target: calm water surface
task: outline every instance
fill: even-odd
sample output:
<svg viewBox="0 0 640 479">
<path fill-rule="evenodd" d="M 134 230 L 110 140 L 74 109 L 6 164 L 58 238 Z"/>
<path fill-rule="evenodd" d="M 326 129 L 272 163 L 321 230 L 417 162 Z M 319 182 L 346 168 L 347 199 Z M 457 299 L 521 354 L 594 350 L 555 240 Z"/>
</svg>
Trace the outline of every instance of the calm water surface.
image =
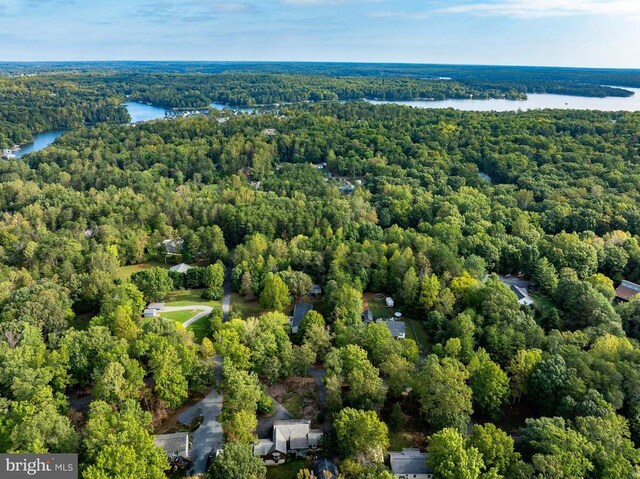
<svg viewBox="0 0 640 479">
<path fill-rule="evenodd" d="M 19 158 L 27 154 L 39 151 L 49 146 L 59 137 L 66 131 L 64 130 L 53 130 L 37 134 L 34 139 L 34 142 L 26 145 L 21 148 L 21 150 L 15 153 L 16 157 Z"/>
<path fill-rule="evenodd" d="M 137 102 L 126 102 L 125 106 L 131 118 L 131 123 L 135 123 L 142 122 L 164 118 L 168 110 L 164 108 Z"/>
<path fill-rule="evenodd" d="M 451 108 L 464 111 L 510 111 L 542 109 L 567 109 L 613 111 L 640 111 L 640 89 L 623 87 L 624 89 L 635 92 L 634 96 L 623 98 L 615 97 L 597 98 L 547 94 L 529 94 L 528 99 L 519 101 L 499 99 L 480 100 L 466 99 L 459 100 L 453 99 L 438 101 L 389 101 L 367 100 L 371 104 L 394 104 L 410 106 L 418 108 Z"/>
</svg>

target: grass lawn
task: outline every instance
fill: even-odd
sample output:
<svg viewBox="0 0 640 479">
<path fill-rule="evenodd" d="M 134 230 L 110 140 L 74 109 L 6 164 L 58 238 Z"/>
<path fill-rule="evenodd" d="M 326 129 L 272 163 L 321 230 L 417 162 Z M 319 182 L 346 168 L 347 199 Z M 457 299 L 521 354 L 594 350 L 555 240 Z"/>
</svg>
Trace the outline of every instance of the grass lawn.
<svg viewBox="0 0 640 479">
<path fill-rule="evenodd" d="M 160 316 L 165 319 L 173 320 L 181 324 L 186 321 L 203 311 L 196 309 L 193 310 L 166 312 L 161 313 Z"/>
<path fill-rule="evenodd" d="M 278 466 L 267 467 L 267 479 L 295 479 L 298 471 L 304 468 L 311 468 L 311 464 L 309 462 L 302 459 L 290 459 L 285 464 Z"/>
<path fill-rule="evenodd" d="M 171 264 L 167 264 L 159 261 L 151 261 L 135 265 L 131 265 L 120 267 L 116 273 L 116 277 L 120 279 L 125 280 L 129 279 L 132 274 L 136 272 L 142 271 L 149 268 L 157 266 L 159 267 L 168 268 L 172 266 Z"/>
<path fill-rule="evenodd" d="M 425 327 L 423 322 L 413 319 L 407 318 L 403 318 L 404 322 L 407 323 L 407 334 L 409 338 L 415 340 L 419 347 L 423 348 L 427 348 L 427 335 Z"/>
<path fill-rule="evenodd" d="M 364 301 L 366 301 L 370 310 L 372 311 L 374 319 L 387 319 L 393 317 L 393 313 L 398 310 L 391 308 L 387 308 L 385 301 L 378 302 L 373 299 L 373 294 L 367 293 L 364 297 Z"/>
<path fill-rule="evenodd" d="M 200 344 L 204 338 L 209 334 L 209 324 L 208 320 L 205 316 L 187 327 L 187 330 L 193 332 L 195 337 L 196 342 Z"/>
<path fill-rule="evenodd" d="M 240 314 L 243 319 L 250 317 L 256 317 L 260 315 L 265 312 L 260 305 L 259 301 L 257 299 L 251 300 L 247 300 L 243 295 L 236 293 L 232 293 L 231 300 L 231 311 L 235 313 Z"/>
<path fill-rule="evenodd" d="M 169 293 L 164 301 L 167 306 L 179 306 L 202 305 L 214 307 L 215 306 L 221 306 L 221 302 L 213 300 L 206 300 L 202 298 L 203 289 L 186 289 L 184 290 L 176 290 Z"/>
</svg>

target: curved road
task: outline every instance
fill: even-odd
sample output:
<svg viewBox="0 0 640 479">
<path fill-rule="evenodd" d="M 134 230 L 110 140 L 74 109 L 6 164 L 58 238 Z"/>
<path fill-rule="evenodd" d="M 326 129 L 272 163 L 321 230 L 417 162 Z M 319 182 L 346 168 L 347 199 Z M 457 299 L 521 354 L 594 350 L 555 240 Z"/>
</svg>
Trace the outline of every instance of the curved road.
<svg viewBox="0 0 640 479">
<path fill-rule="evenodd" d="M 181 306 L 173 307 L 165 306 L 160 312 L 160 314 L 167 312 L 183 311 L 200 310 L 202 311 L 183 323 L 182 324 L 185 328 L 202 318 L 212 313 L 212 308 L 208 306 L 202 305 L 189 305 L 187 306 Z"/>
</svg>

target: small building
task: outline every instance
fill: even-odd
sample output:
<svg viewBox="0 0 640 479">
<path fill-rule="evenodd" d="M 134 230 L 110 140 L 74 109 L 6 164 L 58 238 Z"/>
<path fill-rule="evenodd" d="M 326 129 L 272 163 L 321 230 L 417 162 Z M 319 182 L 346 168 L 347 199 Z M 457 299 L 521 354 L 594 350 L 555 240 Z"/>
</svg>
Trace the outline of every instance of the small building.
<svg viewBox="0 0 640 479">
<path fill-rule="evenodd" d="M 509 286 L 511 290 L 517 296 L 519 304 L 528 306 L 534 303 L 533 299 L 530 297 L 526 288 L 517 286 L 511 283 Z"/>
<path fill-rule="evenodd" d="M 164 434 L 155 436 L 154 443 L 157 446 L 162 448 L 170 461 L 180 458 L 188 458 L 190 447 L 189 434 L 185 432 L 179 432 L 181 433 Z"/>
<path fill-rule="evenodd" d="M 491 184 L 492 182 L 492 180 L 490 176 L 485 173 L 481 172 L 477 175 L 485 182 Z"/>
<path fill-rule="evenodd" d="M 406 339 L 406 323 L 400 321 L 396 321 L 391 319 L 384 321 L 380 321 L 386 325 L 395 339 Z"/>
<path fill-rule="evenodd" d="M 320 285 L 315 284 L 314 286 L 313 284 L 309 291 L 309 294 L 314 296 L 318 296 L 322 294 L 322 289 Z"/>
<path fill-rule="evenodd" d="M 184 263 L 180 263 L 180 264 L 174 266 L 169 269 L 169 271 L 178 273 L 183 274 L 184 274 L 191 269 L 195 268 L 194 267 Z"/>
<path fill-rule="evenodd" d="M 363 319 L 366 324 L 372 323 L 374 319 L 372 311 L 370 309 L 366 309 L 363 314 Z"/>
<path fill-rule="evenodd" d="M 277 134 L 277 130 L 273 128 L 266 128 L 261 131 L 261 134 L 267 136 L 272 136 Z"/>
<path fill-rule="evenodd" d="M 158 247 L 164 248 L 166 254 L 171 255 L 175 255 L 180 254 L 180 252 L 184 243 L 183 239 L 178 237 L 174 239 L 166 239 L 159 243 L 158 242 Z"/>
<path fill-rule="evenodd" d="M 313 473 L 316 479 L 338 479 L 338 472 L 337 468 L 333 462 L 327 459 L 323 459 L 316 462 L 313 469 Z"/>
<path fill-rule="evenodd" d="M 422 453 L 417 449 L 408 448 L 398 452 L 390 452 L 390 466 L 393 474 L 396 479 L 433 479 L 433 471 L 426 463 L 427 453 Z"/>
<path fill-rule="evenodd" d="M 275 420 L 273 428 L 273 434 L 271 439 L 260 439 L 253 447 L 254 455 L 261 457 L 267 465 L 279 465 L 285 463 L 288 456 L 299 457 L 306 457 L 311 453 L 319 449 L 323 434 L 321 430 L 311 429 L 311 420 Z"/>
<path fill-rule="evenodd" d="M 149 303 L 143 313 L 144 318 L 153 318 L 158 316 L 160 312 L 164 309 L 165 305 L 164 303 Z"/>
<path fill-rule="evenodd" d="M 11 149 L 3 149 L 2 152 L 2 158 L 5 159 L 15 159 L 16 157 L 13 150 Z"/>
<path fill-rule="evenodd" d="M 387 307 L 392 308 L 394 307 L 395 303 L 393 299 L 394 298 L 388 297 L 385 298 L 385 302 L 387 306 Z"/>
<path fill-rule="evenodd" d="M 294 306 L 294 310 L 293 315 L 290 321 L 291 331 L 295 335 L 298 331 L 299 326 L 306 314 L 313 309 L 313 305 L 310 303 L 299 303 Z"/>
<path fill-rule="evenodd" d="M 638 294 L 640 293 L 640 285 L 634 283 L 626 280 L 623 280 L 619 286 L 615 289 L 615 295 L 617 299 L 625 302 L 629 301 Z"/>
</svg>

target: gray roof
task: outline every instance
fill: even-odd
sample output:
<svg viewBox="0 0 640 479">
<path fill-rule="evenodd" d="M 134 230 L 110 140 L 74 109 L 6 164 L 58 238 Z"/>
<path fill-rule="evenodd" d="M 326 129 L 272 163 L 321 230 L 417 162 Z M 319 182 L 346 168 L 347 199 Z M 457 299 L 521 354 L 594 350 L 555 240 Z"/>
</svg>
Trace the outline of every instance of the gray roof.
<svg viewBox="0 0 640 479">
<path fill-rule="evenodd" d="M 432 474 L 432 470 L 426 463 L 427 454 L 419 452 L 419 449 L 404 449 L 400 452 L 390 452 L 390 463 L 391 469 L 394 474 Z"/>
<path fill-rule="evenodd" d="M 396 338 L 402 335 L 406 335 L 406 323 L 399 321 L 383 321 L 384 324 L 386 324 L 392 335 L 392 336 Z"/>
<path fill-rule="evenodd" d="M 188 442 L 189 435 L 185 432 L 181 432 L 177 433 L 160 435 L 155 436 L 154 443 L 157 446 L 163 448 L 168 455 L 173 455 L 176 451 L 180 453 L 187 454 Z"/>
<path fill-rule="evenodd" d="M 273 428 L 273 436 L 272 440 L 266 439 L 260 439 L 257 444 L 254 444 L 253 449 L 255 455 L 264 456 L 273 452 L 278 452 L 286 454 L 290 450 L 303 450 L 313 446 L 318 446 L 321 440 L 323 435 L 322 431 L 310 428 L 311 420 L 275 420 Z M 287 449 L 287 443 L 289 443 L 289 447 Z"/>
<path fill-rule="evenodd" d="M 309 303 L 299 303 L 295 305 L 294 310 L 292 323 L 292 327 L 297 327 L 300 323 L 306 314 L 313 309 L 313 305 Z"/>
<path fill-rule="evenodd" d="M 510 286 L 511 291 L 515 293 L 519 301 L 523 299 L 525 299 L 525 295 L 523 293 L 519 288 L 512 284 Z"/>
<path fill-rule="evenodd" d="M 320 294 L 322 293 L 322 289 L 321 286 L 316 284 L 317 285 L 312 285 L 312 287 L 310 289 L 309 294 Z"/>
<path fill-rule="evenodd" d="M 635 291 L 640 292 L 640 285 L 639 285 L 627 280 L 622 280 L 621 285 L 625 287 Z"/>
<path fill-rule="evenodd" d="M 149 309 L 153 309 L 160 310 L 164 308 L 165 307 L 165 303 L 149 303 L 147 307 Z"/>
<path fill-rule="evenodd" d="M 169 269 L 169 271 L 171 271 L 179 273 L 185 273 L 189 270 L 194 268 L 194 267 L 184 263 L 180 263 L 180 264 L 174 266 Z"/>
<path fill-rule="evenodd" d="M 371 310 L 370 309 L 366 309 L 364 313 L 364 318 L 365 322 L 372 322 L 373 320 L 373 314 Z"/>
</svg>

